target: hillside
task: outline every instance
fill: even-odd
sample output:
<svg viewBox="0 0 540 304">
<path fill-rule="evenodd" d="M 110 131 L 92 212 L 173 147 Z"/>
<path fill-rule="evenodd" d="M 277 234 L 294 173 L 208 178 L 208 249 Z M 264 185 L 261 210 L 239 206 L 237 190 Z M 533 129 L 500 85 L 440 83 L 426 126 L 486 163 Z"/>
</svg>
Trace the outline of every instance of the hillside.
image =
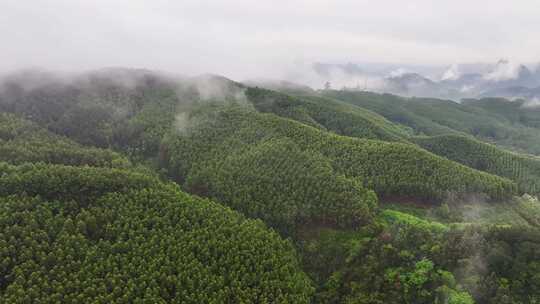
<svg viewBox="0 0 540 304">
<path fill-rule="evenodd" d="M 540 128 L 540 107 L 534 102 L 522 100 L 509 101 L 508 99 L 498 98 L 485 98 L 481 99 L 468 99 L 463 101 L 464 104 L 481 108 L 491 113 L 501 116 L 515 124 L 522 124 L 529 127 L 536 128 Z"/>
<path fill-rule="evenodd" d="M 500 199 L 512 193 L 516 186 L 510 181 L 474 170 L 436 156 L 410 144 L 393 143 L 357 138 L 344 137 L 310 127 L 297 122 L 239 107 L 211 107 L 202 109 L 190 118 L 193 125 L 172 135 L 164 145 L 163 162 L 171 175 L 181 182 L 187 180 L 191 174 L 215 162 L 222 162 L 232 155 L 237 155 L 250 147 L 272 140 L 288 139 L 301 150 L 319 154 L 327 159 L 337 174 L 360 180 L 367 187 L 373 189 L 380 196 L 398 196 L 429 200 L 439 200 L 444 198 L 447 192 L 454 192 L 458 195 L 474 192 L 482 192 L 495 199 Z"/>
<path fill-rule="evenodd" d="M 481 140 L 495 143 L 510 149 L 527 152 L 533 154 L 540 154 L 540 134 L 533 124 L 527 124 L 510 120 L 502 114 L 477 105 L 476 103 L 468 102 L 461 104 L 452 101 L 422 98 L 405 98 L 387 94 L 378 94 L 366 92 L 334 91 L 325 91 L 322 95 L 330 97 L 364 108 L 371 110 L 383 116 L 393 122 L 409 126 L 419 135 L 437 135 L 463 133 L 475 136 Z"/>
<path fill-rule="evenodd" d="M 442 135 L 431 137 L 416 137 L 412 141 L 427 150 L 467 166 L 473 168 L 493 174 L 511 179 L 517 183 L 521 191 L 536 194 L 540 191 L 540 158 L 506 151 L 489 144 L 484 143 L 469 137 L 457 135 Z"/>
<path fill-rule="evenodd" d="M 293 247 L 259 222 L 247 220 L 240 215 L 216 203 L 187 195 L 174 186 L 165 184 L 141 174 L 118 170 L 29 164 L 18 166 L 0 164 L 0 240 L 3 245 L 0 252 L 1 270 L 0 299 L 6 303 L 43 301 L 48 302 L 88 302 L 95 301 L 112 303 L 141 302 L 163 303 L 172 302 L 197 303 L 211 303 L 225 299 L 231 302 L 253 302 L 258 301 L 308 303 L 312 290 L 309 281 L 299 268 Z"/>
<path fill-rule="evenodd" d="M 138 302 L 167 303 L 280 303 L 461 303 L 534 303 L 540 296 L 537 276 L 538 203 L 532 196 L 515 197 L 525 192 L 534 193 L 537 186 L 536 157 L 510 152 L 464 135 L 479 126 L 513 134 L 526 126 L 491 110 L 432 100 L 404 99 L 395 96 L 348 92 L 292 90 L 293 95 L 243 85 L 220 76 L 174 77 L 143 70 L 113 69 L 79 75 L 70 81 L 26 74 L 0 85 L 0 170 L 0 243 L 7 244 L 0 254 L 0 300 L 16 303 L 40 298 L 50 302 L 66 301 L 111 303 Z M 483 119 L 460 124 L 477 116 Z"/>
<path fill-rule="evenodd" d="M 54 134 L 40 127 L 34 123 L 10 114 L 4 113 L 0 113 L 0 161 L 9 162 L 15 164 L 21 164 L 25 162 L 43 162 L 53 164 L 78 165 L 86 165 L 102 167 L 128 167 L 130 164 L 127 158 L 110 150 L 89 147 L 81 145 L 65 137 Z"/>
<path fill-rule="evenodd" d="M 309 125 L 336 133 L 340 135 L 389 141 L 401 141 L 409 135 L 409 130 L 400 125 L 395 125 L 383 117 L 373 112 L 357 107 L 350 106 L 344 103 L 309 95 L 304 95 L 296 97 L 267 90 L 255 88 L 248 88 L 245 94 L 258 111 L 265 113 L 273 113 L 282 117 L 290 118 Z"/>
<path fill-rule="evenodd" d="M 0 0 L 0 304 L 540 304 L 540 64 L 539 51 L 540 6 L 538 1 L 351 1 L 268 1 L 224 0 L 136 1 Z"/>
</svg>

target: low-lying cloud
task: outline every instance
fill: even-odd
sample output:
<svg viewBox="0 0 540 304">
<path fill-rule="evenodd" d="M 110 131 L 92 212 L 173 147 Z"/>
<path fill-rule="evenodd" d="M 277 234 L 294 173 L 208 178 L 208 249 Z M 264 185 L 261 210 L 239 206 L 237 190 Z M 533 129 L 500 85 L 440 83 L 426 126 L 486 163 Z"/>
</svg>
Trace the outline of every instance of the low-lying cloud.
<svg viewBox="0 0 540 304">
<path fill-rule="evenodd" d="M 525 0 L 518 2 L 478 0 L 473 2 L 464 0 L 436 2 L 429 0 L 400 1 L 300 0 L 261 2 L 242 0 L 192 0 L 176 1 L 108 0 L 80 1 L 46 0 L 27 1 L 5 0 L 0 2 L 0 35 L 3 39 L 0 54 L 0 72 L 29 67 L 40 67 L 65 70 L 87 70 L 110 66 L 119 66 L 169 71 L 189 75 L 215 73 L 237 80 L 262 77 L 292 80 L 288 68 L 298 62 L 388 62 L 400 64 L 429 64 L 446 65 L 451 62 L 491 62 L 503 57 L 512 56 L 523 62 L 533 62 L 539 59 L 540 40 L 536 39 L 536 29 L 540 27 L 540 7 L 535 0 Z M 496 72 L 489 77 L 507 77 L 507 72 Z"/>
<path fill-rule="evenodd" d="M 501 81 L 517 79 L 523 66 L 521 64 L 507 60 L 501 60 L 494 66 L 493 70 L 484 75 L 484 79 L 491 81 Z"/>
<path fill-rule="evenodd" d="M 441 80 L 456 80 L 460 78 L 462 74 L 460 70 L 459 65 L 455 64 L 453 64 L 444 72 L 441 78 Z"/>
</svg>

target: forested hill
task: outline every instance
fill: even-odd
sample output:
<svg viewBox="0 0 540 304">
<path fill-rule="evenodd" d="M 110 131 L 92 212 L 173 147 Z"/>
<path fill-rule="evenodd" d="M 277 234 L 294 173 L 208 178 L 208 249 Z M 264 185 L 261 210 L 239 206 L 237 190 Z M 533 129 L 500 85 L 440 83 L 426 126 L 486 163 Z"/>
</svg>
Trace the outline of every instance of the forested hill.
<svg viewBox="0 0 540 304">
<path fill-rule="evenodd" d="M 0 161 L 5 161 L 15 164 L 21 164 L 27 162 L 44 162 L 52 164 L 79 165 L 87 165 L 99 167 L 117 167 L 119 168 L 131 166 L 129 160 L 121 154 L 110 150 L 81 145 L 73 141 L 66 137 L 55 134 L 46 130 L 35 123 L 8 113 L 0 113 Z"/>
<path fill-rule="evenodd" d="M 535 113 L 512 107 L 512 112 L 499 100 L 468 101 L 462 104 L 432 99 L 411 99 L 365 92 L 317 91 L 289 87 L 283 92 L 252 87 L 218 76 L 182 77 L 144 70 L 108 69 L 70 76 L 28 71 L 4 77 L 0 85 L 0 302 L 11 303 L 308 303 L 418 304 L 439 303 L 468 304 L 538 303 L 540 299 L 540 202 L 534 197 L 540 190 L 540 160 L 534 155 L 540 152 Z"/>
<path fill-rule="evenodd" d="M 218 303 L 224 300 L 231 303 L 275 302 L 308 303 L 312 290 L 309 280 L 301 271 L 293 247 L 259 222 L 250 220 L 216 203 L 196 198 L 181 192 L 176 186 L 167 185 L 142 174 L 120 170 L 28 164 L 14 167 L 0 162 L 0 214 L 1 274 L 0 297 L 3 303 L 19 303 L 23 302 L 70 303 Z"/>
<path fill-rule="evenodd" d="M 414 130 L 417 135 L 440 135 L 452 133 L 458 133 L 472 135 L 481 140 L 495 143 L 505 148 L 533 154 L 540 154 L 540 135 L 538 122 L 540 115 L 540 111 L 533 106 L 524 106 L 522 101 L 512 102 L 502 99 L 467 100 L 460 104 L 452 101 L 424 98 L 407 98 L 386 94 L 379 94 L 367 92 L 333 91 L 329 90 L 321 93 L 325 96 L 330 97 L 364 108 L 371 110 L 383 116 L 393 122 L 408 126 Z"/>
<path fill-rule="evenodd" d="M 275 140 L 288 140 L 300 151 L 309 151 L 326 159 L 337 174 L 352 178 L 375 190 L 380 195 L 397 197 L 402 196 L 436 201 L 444 198 L 445 192 L 454 191 L 457 195 L 472 193 L 484 193 L 495 199 L 502 199 L 514 192 L 514 184 L 510 181 L 474 170 L 434 155 L 413 145 L 339 136 L 307 126 L 297 122 L 232 106 L 222 108 L 218 106 L 204 109 L 189 118 L 194 121 L 194 127 L 189 126 L 177 135 L 173 133 L 163 146 L 167 152 L 163 154 L 171 175 L 183 181 L 200 168 L 200 163 L 209 164 L 225 161 L 228 156 L 237 156 L 245 150 L 251 148 L 256 148 L 259 143 Z M 257 170 L 254 166 L 246 171 Z"/>
<path fill-rule="evenodd" d="M 533 193 L 538 193 L 540 188 L 540 157 L 516 153 L 497 148 L 496 146 L 478 141 L 473 138 L 459 135 L 441 135 L 430 137 L 418 137 L 411 139 L 420 146 L 436 154 L 441 155 L 470 167 L 508 178 L 515 181 L 520 187 L 522 192 Z"/>
<path fill-rule="evenodd" d="M 266 113 L 273 113 L 282 117 L 290 118 L 311 126 L 336 133 L 342 135 L 372 139 L 376 139 L 388 141 L 398 141 L 402 140 L 410 135 L 410 129 L 402 125 L 394 124 L 376 113 L 362 108 L 348 105 L 342 102 L 326 99 L 316 96 L 303 96 L 299 98 L 273 91 L 257 88 L 248 88 L 245 93 L 247 97 L 258 111 Z"/>
</svg>

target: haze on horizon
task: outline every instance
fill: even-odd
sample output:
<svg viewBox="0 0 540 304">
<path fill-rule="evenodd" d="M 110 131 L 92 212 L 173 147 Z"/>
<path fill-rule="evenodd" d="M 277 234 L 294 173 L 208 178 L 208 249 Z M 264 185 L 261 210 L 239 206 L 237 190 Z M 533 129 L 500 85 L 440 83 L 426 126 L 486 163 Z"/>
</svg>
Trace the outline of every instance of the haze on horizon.
<svg viewBox="0 0 540 304">
<path fill-rule="evenodd" d="M 335 1 L 311 0 L 263 1 L 231 0 L 227 1 L 205 0 L 164 1 L 116 0 L 71 1 L 65 0 L 38 0 L 32 1 L 0 0 L 0 34 L 3 39 L 0 50 L 0 74 L 22 68 L 36 67 L 57 70 L 77 71 L 115 66 L 153 69 L 183 74 L 216 73 L 238 80 L 261 77 L 270 78 L 295 79 L 299 72 L 317 62 L 391 63 L 409 65 L 448 66 L 454 63 L 495 62 L 502 57 L 525 63 L 540 62 L 540 40 L 534 38 L 540 25 L 540 7 L 536 1 L 524 0 L 518 2 L 485 0 L 471 1 L 434 1 L 430 0 L 392 1 L 345 0 Z"/>
</svg>

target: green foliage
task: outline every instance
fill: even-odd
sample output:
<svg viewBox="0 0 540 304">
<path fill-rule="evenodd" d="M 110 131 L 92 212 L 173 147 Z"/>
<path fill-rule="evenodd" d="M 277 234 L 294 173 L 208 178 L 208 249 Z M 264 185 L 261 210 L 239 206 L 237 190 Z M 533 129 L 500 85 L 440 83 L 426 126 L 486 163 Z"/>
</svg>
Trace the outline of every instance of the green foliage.
<svg viewBox="0 0 540 304">
<path fill-rule="evenodd" d="M 519 216 L 527 209 L 530 217 L 539 215 L 538 210 L 521 208 L 538 208 L 540 204 L 530 198 L 522 198 L 517 203 L 501 205 L 486 205 L 481 208 L 496 209 L 491 212 L 487 210 L 471 210 L 468 206 L 458 210 L 463 213 L 463 221 L 470 221 L 465 225 L 449 225 L 443 230 L 433 229 L 421 222 L 433 223 L 434 219 L 430 217 L 416 220 L 403 220 L 398 222 L 390 218 L 390 223 L 398 224 L 403 229 L 413 229 L 424 233 L 438 231 L 436 238 L 430 237 L 424 237 L 424 243 L 420 242 L 417 246 L 425 256 L 429 257 L 436 267 L 440 267 L 452 271 L 456 279 L 445 279 L 445 286 L 456 286 L 460 285 L 462 290 L 468 291 L 469 295 L 464 294 L 458 290 L 452 291 L 444 287 L 437 288 L 437 292 L 445 294 L 444 298 L 455 301 L 468 303 L 471 294 L 477 303 L 535 303 L 539 298 L 538 292 L 529 290 L 537 290 L 540 283 L 539 277 L 532 274 L 537 271 L 538 255 L 538 246 L 540 246 L 540 231 L 537 226 L 529 224 Z M 401 256 L 409 256 L 419 249 L 408 249 L 408 253 Z M 474 217 L 466 213 L 475 213 Z M 410 213 L 408 218 L 414 216 Z M 531 223 L 535 223 L 531 217 Z"/>
<path fill-rule="evenodd" d="M 0 182 L 2 186 L 0 189 L 0 195 L 5 196 L 23 193 L 30 196 L 39 196 L 48 200 L 54 200 L 60 198 L 64 200 L 73 200 L 81 203 L 92 201 L 108 192 L 121 192 L 127 189 L 140 189 L 157 186 L 158 181 L 152 177 L 142 173 L 126 170 L 89 167 L 80 167 L 52 165 L 42 164 L 44 163 L 32 164 L 29 163 L 18 166 L 14 166 L 4 163 L 0 163 Z"/>
<path fill-rule="evenodd" d="M 258 221 L 247 220 L 237 213 L 210 201 L 192 197 L 178 190 L 175 186 L 163 184 L 153 178 L 127 171 L 96 168 L 80 168 L 44 165 L 28 165 L 16 167 L 3 164 L 0 169 L 0 302 L 5 303 L 42 302 L 115 303 L 308 303 L 312 289 L 306 276 L 301 272 L 292 246 Z"/>
<path fill-rule="evenodd" d="M 248 216 L 262 219 L 270 225 L 287 234 L 295 231 L 297 227 L 307 226 L 338 227 L 355 227 L 369 223 L 377 204 L 377 197 L 373 192 L 365 189 L 355 180 L 336 174 L 328 160 L 314 151 L 302 151 L 298 145 L 288 139 L 272 139 L 247 147 L 232 154 L 197 164 L 187 178 L 186 189 L 193 193 L 213 198 L 230 206 Z"/>
<path fill-rule="evenodd" d="M 357 230 L 334 229 L 330 228 L 308 226 L 302 228 L 298 235 L 296 242 L 299 253 L 302 255 L 303 268 L 306 273 L 310 275 L 314 282 L 319 285 L 326 284 L 331 280 L 336 271 L 346 266 L 348 262 L 356 257 L 354 254 L 371 240 L 371 232 L 365 229 Z"/>
<path fill-rule="evenodd" d="M 389 141 L 399 141 L 408 136 L 408 130 L 387 120 L 383 117 L 373 112 L 357 107 L 351 106 L 341 102 L 330 99 L 307 95 L 299 97 L 295 97 L 267 90 L 256 88 L 247 88 L 246 95 L 258 111 L 266 113 L 273 113 L 280 116 L 293 119 L 309 125 L 334 132 L 341 135 Z"/>
<path fill-rule="evenodd" d="M 434 268 L 433 262 L 427 259 L 422 259 L 414 264 L 414 267 L 411 272 L 407 272 L 399 275 L 399 280 L 403 285 L 405 296 L 410 299 L 406 302 L 421 300 L 421 298 L 430 296 L 430 291 L 424 290 L 422 289 L 429 280 Z"/>
<path fill-rule="evenodd" d="M 25 162 L 44 162 L 54 164 L 77 165 L 85 165 L 105 167 L 129 167 L 129 161 L 124 157 L 109 150 L 83 146 L 64 137 L 59 136 L 45 130 L 30 121 L 18 118 L 13 115 L 5 113 L 0 113 L 0 161 L 4 161 L 16 164 L 21 164 Z"/>
<path fill-rule="evenodd" d="M 540 108 L 529 106 L 525 100 L 515 100 L 509 103 L 509 100 L 501 98 L 485 98 L 477 100 L 473 99 L 463 100 L 464 104 L 484 109 L 488 112 L 500 116 L 514 124 L 520 124 L 534 128 L 540 128 Z"/>
<path fill-rule="evenodd" d="M 446 264 L 448 268 L 453 269 L 465 289 L 470 290 L 475 299 L 479 303 L 537 303 L 540 299 L 540 278 L 538 274 L 540 246 L 540 230 L 521 226 L 497 226 L 470 226 L 464 230 L 460 229 L 449 232 L 443 243 L 441 254 L 438 259 Z"/>
<path fill-rule="evenodd" d="M 349 257 L 328 280 L 316 297 L 318 303 L 438 303 L 447 303 L 451 301 L 467 303 L 474 303 L 468 292 L 463 290 L 458 286 L 452 273 L 445 269 L 443 264 L 435 262 L 441 252 L 441 248 L 447 229 L 434 229 L 420 220 L 413 221 L 408 218 L 399 222 L 392 219 L 388 224 L 370 237 L 357 235 L 357 246 L 349 247 Z"/>
<path fill-rule="evenodd" d="M 511 179 L 517 183 L 521 191 L 535 194 L 540 192 L 540 158 L 511 152 L 500 149 L 492 145 L 480 142 L 470 137 L 455 135 L 444 135 L 432 137 L 417 137 L 412 140 L 422 147 L 434 153 L 473 168 Z"/>
<path fill-rule="evenodd" d="M 0 88 L 0 162 L 0 191 L 0 303 L 44 302 L 55 303 L 404 303 L 470 304 L 539 303 L 540 202 L 532 196 L 510 199 L 517 192 L 538 193 L 538 159 L 505 151 L 465 136 L 469 135 L 517 150 L 540 151 L 539 112 L 500 100 L 467 101 L 462 104 L 442 100 L 409 98 L 360 92 L 290 90 L 296 97 L 242 85 L 214 75 L 190 79 L 170 78 L 143 70 L 118 70 L 92 73 L 71 81 L 45 81 L 41 84 L 9 82 Z M 181 192 L 177 186 L 157 180 L 151 168 L 134 169 L 124 157 L 103 147 L 119 151 L 135 162 L 154 165 L 157 158 L 161 168 L 189 192 L 212 199 L 236 210 Z M 290 240 L 285 241 L 265 223 Z M 377 194 L 383 202 L 379 208 Z"/>
<path fill-rule="evenodd" d="M 472 296 L 467 292 L 461 291 L 457 291 L 453 289 L 450 289 L 445 286 L 441 287 L 440 286 L 439 292 L 443 294 L 442 298 L 447 300 L 446 301 L 441 303 L 450 304 L 474 304 L 475 302 Z"/>
<path fill-rule="evenodd" d="M 522 217 L 530 226 L 540 228 L 540 202 L 537 197 L 532 197 L 528 195 L 525 195 L 515 200 L 517 201 L 512 204 L 512 209 Z"/>
<path fill-rule="evenodd" d="M 24 80 L 20 81 L 7 82 L 0 94 L 0 111 L 14 114 L 34 122 L 40 126 L 57 134 L 65 136 L 81 144 L 102 147 L 120 148 L 132 156 L 155 156 L 161 138 L 174 121 L 176 107 L 179 102 L 176 85 L 166 79 L 147 72 L 135 70 L 121 70 L 96 72 L 69 82 L 58 81 L 44 78 L 44 85 L 28 89 Z"/>
<path fill-rule="evenodd" d="M 430 108 L 419 103 L 415 103 L 419 99 L 410 99 L 388 94 L 379 94 L 367 92 L 337 91 L 324 91 L 323 96 L 334 98 L 362 108 L 370 110 L 384 117 L 392 122 L 404 125 L 409 127 L 418 134 L 424 134 L 431 135 L 451 133 L 457 132 L 450 127 L 434 119 L 430 116 L 426 115 Z"/>
<path fill-rule="evenodd" d="M 418 229 L 429 230 L 439 232 L 443 232 L 448 230 L 448 227 L 440 223 L 426 220 L 406 213 L 398 212 L 400 211 L 386 209 L 382 211 L 382 215 L 386 221 L 391 223 L 404 224 L 417 227 Z"/>
<path fill-rule="evenodd" d="M 149 157 L 155 157 L 158 151 L 161 140 L 166 133 L 171 129 L 176 117 L 176 108 L 179 102 L 175 91 L 171 89 L 163 89 L 158 91 L 150 90 L 147 94 L 145 103 L 137 113 L 126 122 L 121 125 L 113 132 L 114 136 L 114 144 L 118 146 L 132 156 Z"/>
<path fill-rule="evenodd" d="M 375 112 L 383 116 L 390 121 L 410 127 L 419 135 L 469 134 L 486 141 L 493 142 L 505 147 L 540 155 L 540 133 L 538 129 L 538 111 L 532 113 L 530 118 L 524 118 L 531 110 L 526 108 L 521 108 L 518 113 L 519 121 L 503 114 L 507 110 L 492 110 L 500 106 L 501 102 L 492 107 L 484 105 L 493 105 L 491 101 L 478 102 L 474 101 L 469 101 L 462 104 L 450 101 L 425 98 L 405 98 L 388 94 L 378 94 L 366 92 L 334 91 L 322 91 L 323 96 L 331 97 Z M 515 104 L 514 109 L 511 113 L 516 113 Z"/>
<path fill-rule="evenodd" d="M 287 139 L 294 142 L 300 150 L 321 155 L 328 160 L 335 172 L 346 177 L 361 180 L 365 186 L 374 190 L 379 195 L 386 196 L 412 197 L 417 199 L 436 200 L 443 199 L 450 191 L 458 194 L 485 193 L 495 199 L 502 199 L 514 193 L 516 185 L 508 180 L 477 171 L 436 156 L 410 144 L 392 143 L 364 139 L 344 137 L 312 128 L 294 121 L 284 119 L 268 114 L 262 114 L 239 107 L 212 107 L 203 109 L 198 113 L 193 113 L 190 119 L 192 126 L 184 132 L 171 134 L 164 142 L 161 158 L 162 165 L 169 169 L 170 175 L 183 182 L 189 175 L 199 170 L 216 159 L 220 160 L 260 142 L 272 139 Z"/>
</svg>

